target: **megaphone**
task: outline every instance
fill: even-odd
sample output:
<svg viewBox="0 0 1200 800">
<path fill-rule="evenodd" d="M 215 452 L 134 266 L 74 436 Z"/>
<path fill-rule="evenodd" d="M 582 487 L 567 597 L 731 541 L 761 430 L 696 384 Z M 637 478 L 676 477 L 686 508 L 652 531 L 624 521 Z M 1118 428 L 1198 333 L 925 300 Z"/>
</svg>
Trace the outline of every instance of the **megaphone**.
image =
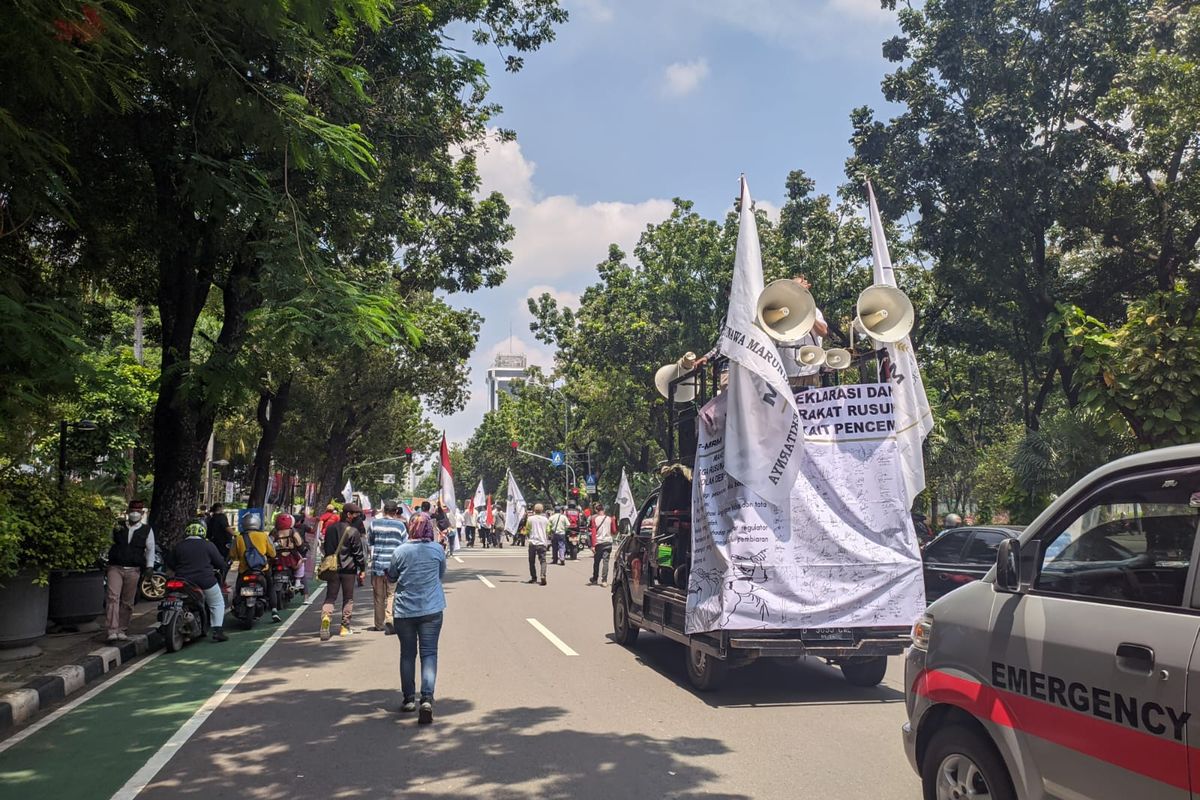
<svg viewBox="0 0 1200 800">
<path fill-rule="evenodd" d="M 841 348 L 832 348 L 825 352 L 825 366 L 833 370 L 840 370 L 845 369 L 850 366 L 852 360 L 852 356 L 849 350 Z"/>
<path fill-rule="evenodd" d="M 904 292 L 893 286 L 878 284 L 869 287 L 860 294 L 856 306 L 857 316 L 853 324 L 873 339 L 882 342 L 897 342 L 909 334 L 914 322 L 914 307 Z"/>
<path fill-rule="evenodd" d="M 814 345 L 805 345 L 800 347 L 797 355 L 796 360 L 799 365 L 808 367 L 819 366 L 825 363 L 827 358 L 827 353 L 822 347 Z"/>
<path fill-rule="evenodd" d="M 657 391 L 665 398 L 670 399 L 670 383 L 693 369 L 695 365 L 696 357 L 694 353 L 689 351 L 676 362 L 667 364 L 659 368 L 656 372 L 654 380 Z M 674 402 L 679 403 L 691 402 L 695 397 L 697 389 L 694 382 L 681 384 L 675 387 Z"/>
<path fill-rule="evenodd" d="M 796 342 L 810 332 L 816 318 L 816 305 L 809 291 L 790 279 L 780 279 L 766 286 L 757 299 L 755 319 L 757 324 L 774 340 L 784 343 Z"/>
</svg>

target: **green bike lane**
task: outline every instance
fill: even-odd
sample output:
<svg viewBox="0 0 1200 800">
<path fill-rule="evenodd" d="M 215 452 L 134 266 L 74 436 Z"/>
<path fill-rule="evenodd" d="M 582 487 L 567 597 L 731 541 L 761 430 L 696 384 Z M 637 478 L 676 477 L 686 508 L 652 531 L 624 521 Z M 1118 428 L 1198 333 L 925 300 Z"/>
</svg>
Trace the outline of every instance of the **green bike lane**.
<svg viewBox="0 0 1200 800">
<path fill-rule="evenodd" d="M 177 653 L 161 653 L 129 667 L 133 674 L 118 674 L 86 700 L 0 753 L 0 797 L 38 797 L 59 800 L 92 800 L 111 797 L 122 788 L 269 639 L 307 609 L 308 602 L 282 611 L 283 623 L 260 622 L 248 632 L 230 628 L 228 642 L 196 641 Z"/>
</svg>

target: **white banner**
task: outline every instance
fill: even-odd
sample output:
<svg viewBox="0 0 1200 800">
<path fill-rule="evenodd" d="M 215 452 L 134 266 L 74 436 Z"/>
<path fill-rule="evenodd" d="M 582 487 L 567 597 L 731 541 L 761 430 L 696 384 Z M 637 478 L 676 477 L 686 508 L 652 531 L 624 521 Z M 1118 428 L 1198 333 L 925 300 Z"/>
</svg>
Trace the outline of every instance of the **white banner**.
<svg viewBox="0 0 1200 800">
<path fill-rule="evenodd" d="M 890 384 L 862 384 L 806 390 L 796 397 L 804 431 L 802 468 L 792 487 L 790 509 L 771 506 L 725 473 L 725 416 L 730 399 L 728 393 L 717 396 L 702 412 L 692 498 L 693 541 L 686 623 L 687 633 L 715 630 L 862 627 L 911 624 L 925 609 L 922 562 L 907 505 Z"/>
<path fill-rule="evenodd" d="M 472 500 L 472 507 L 474 511 L 478 513 L 480 509 L 485 508 L 486 504 L 486 492 L 485 494 L 482 478 L 478 484 L 476 491 Z"/>
<path fill-rule="evenodd" d="M 510 470 L 507 475 L 507 491 L 505 511 L 505 529 L 515 534 L 524 516 L 526 509 L 526 502 Z"/>
<path fill-rule="evenodd" d="M 224 488 L 224 501 L 226 504 L 230 504 L 234 502 L 235 485 L 233 481 L 225 481 Z"/>
<path fill-rule="evenodd" d="M 637 513 L 636 503 L 627 478 L 625 469 L 623 466 L 618 492 L 616 498 L 619 509 L 618 519 L 627 521 L 632 525 Z"/>
</svg>

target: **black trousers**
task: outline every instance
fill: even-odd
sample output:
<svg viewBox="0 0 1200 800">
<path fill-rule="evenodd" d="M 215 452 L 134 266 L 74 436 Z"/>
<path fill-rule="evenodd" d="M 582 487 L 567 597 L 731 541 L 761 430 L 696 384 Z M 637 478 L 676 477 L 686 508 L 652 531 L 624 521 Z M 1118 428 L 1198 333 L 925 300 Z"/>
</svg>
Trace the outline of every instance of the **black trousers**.
<svg viewBox="0 0 1200 800">
<path fill-rule="evenodd" d="M 466 544 L 470 547 L 474 546 L 476 534 L 476 528 L 472 526 L 467 526 L 465 529 Z"/>
<path fill-rule="evenodd" d="M 529 568 L 531 580 L 537 580 L 539 577 L 535 569 L 535 561 L 540 565 L 540 580 L 546 581 L 546 555 L 547 547 L 544 545 L 538 545 L 530 544 L 528 548 Z"/>
</svg>

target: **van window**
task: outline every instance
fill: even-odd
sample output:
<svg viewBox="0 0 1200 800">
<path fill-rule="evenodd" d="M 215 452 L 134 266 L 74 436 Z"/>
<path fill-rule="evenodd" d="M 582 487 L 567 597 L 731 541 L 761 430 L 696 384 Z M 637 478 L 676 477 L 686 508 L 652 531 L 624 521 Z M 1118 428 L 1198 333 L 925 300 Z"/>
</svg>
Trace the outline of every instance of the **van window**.
<svg viewBox="0 0 1200 800">
<path fill-rule="evenodd" d="M 1177 480 L 1158 475 L 1123 482 L 1102 493 L 1056 535 L 1042 537 L 1042 563 L 1034 588 L 1056 593 L 1167 606 L 1182 606 L 1193 546 L 1200 521 L 1200 509 L 1194 505 L 1195 479 Z"/>
</svg>

